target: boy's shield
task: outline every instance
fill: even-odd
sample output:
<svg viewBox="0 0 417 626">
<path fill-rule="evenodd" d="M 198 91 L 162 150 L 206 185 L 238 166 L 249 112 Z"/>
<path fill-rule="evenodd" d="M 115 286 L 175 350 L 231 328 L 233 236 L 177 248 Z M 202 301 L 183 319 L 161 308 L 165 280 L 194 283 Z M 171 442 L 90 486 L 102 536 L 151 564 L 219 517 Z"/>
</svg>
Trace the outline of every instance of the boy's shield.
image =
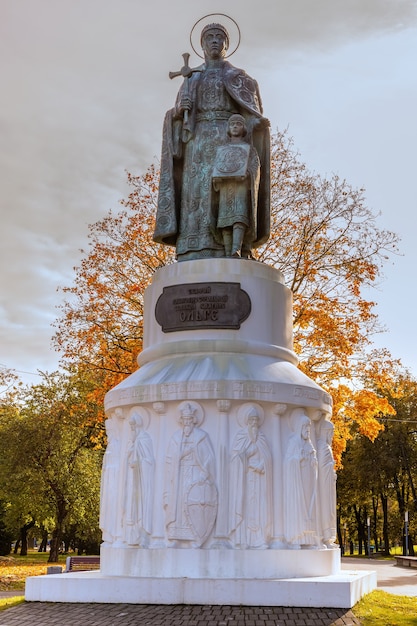
<svg viewBox="0 0 417 626">
<path fill-rule="evenodd" d="M 186 502 L 186 510 L 188 519 L 199 546 L 201 546 L 209 536 L 215 521 L 217 513 L 217 490 L 215 486 L 212 482 L 207 480 L 200 481 L 191 485 L 187 493 Z"/>
</svg>

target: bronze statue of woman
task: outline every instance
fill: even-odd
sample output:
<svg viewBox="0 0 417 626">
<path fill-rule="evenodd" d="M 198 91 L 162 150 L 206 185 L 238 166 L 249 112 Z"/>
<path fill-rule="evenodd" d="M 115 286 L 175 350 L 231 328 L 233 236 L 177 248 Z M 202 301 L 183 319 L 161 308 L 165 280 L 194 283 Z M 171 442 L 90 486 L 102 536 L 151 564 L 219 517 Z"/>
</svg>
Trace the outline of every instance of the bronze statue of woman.
<svg viewBox="0 0 417 626">
<path fill-rule="evenodd" d="M 201 32 L 201 43 L 205 60 L 204 64 L 190 71 L 179 91 L 175 107 L 167 112 L 164 122 L 159 193 L 154 241 L 176 247 L 178 261 L 225 256 L 225 248 L 217 226 L 216 203 L 213 196 L 212 176 L 217 149 L 225 140 L 229 118 L 234 114 L 241 114 L 246 120 L 247 140 L 256 150 L 260 160 L 261 170 L 256 210 L 256 230 L 251 243 L 252 249 L 261 245 L 269 238 L 270 210 L 270 143 L 269 122 L 263 115 L 261 100 L 257 83 L 242 70 L 232 66 L 225 58 L 229 43 L 229 34 L 222 24 L 208 24 Z"/>
</svg>

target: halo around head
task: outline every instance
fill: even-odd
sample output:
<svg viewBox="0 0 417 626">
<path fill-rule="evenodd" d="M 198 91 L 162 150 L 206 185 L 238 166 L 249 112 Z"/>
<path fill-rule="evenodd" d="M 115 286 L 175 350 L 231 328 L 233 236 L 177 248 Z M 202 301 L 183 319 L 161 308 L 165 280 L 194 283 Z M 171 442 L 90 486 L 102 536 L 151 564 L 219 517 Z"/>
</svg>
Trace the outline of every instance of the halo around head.
<svg viewBox="0 0 417 626">
<path fill-rule="evenodd" d="M 305 424 L 311 424 L 311 421 L 304 408 L 303 407 L 299 407 L 294 409 L 290 415 L 290 425 L 293 432 L 301 432 L 302 426 Z"/>
<path fill-rule="evenodd" d="M 194 25 L 190 34 L 190 43 L 193 50 L 199 58 L 205 58 L 202 54 L 197 51 L 197 49 L 200 45 L 200 33 L 196 34 L 197 27 L 200 26 L 202 31 L 209 25 L 213 23 L 218 23 L 227 30 L 229 41 L 229 48 L 234 45 L 231 52 L 230 52 L 223 58 L 228 58 L 234 54 L 240 45 L 241 35 L 239 27 L 236 21 L 225 14 L 221 14 L 213 13 L 214 14 L 209 14 L 199 19 Z"/>
<path fill-rule="evenodd" d="M 142 426 L 145 431 L 148 427 L 150 422 L 150 416 L 148 411 L 145 407 L 139 406 L 135 406 L 130 409 L 128 418 L 129 422 L 133 419 L 137 419 L 137 417 L 141 417 Z"/>
<path fill-rule="evenodd" d="M 192 416 L 194 421 L 195 426 L 199 426 L 203 422 L 204 418 L 204 414 L 203 409 L 199 403 L 189 400 L 182 402 L 178 407 L 178 415 L 177 420 L 180 425 L 181 423 L 181 417 L 186 415 L 188 416 Z"/>
<path fill-rule="evenodd" d="M 261 426 L 264 421 L 264 411 L 262 407 L 257 403 L 249 402 L 250 403 L 245 403 L 238 408 L 237 413 L 237 420 L 240 426 L 244 428 L 248 425 L 248 419 L 251 415 L 256 414 L 259 419 L 259 426 Z"/>
<path fill-rule="evenodd" d="M 324 419 L 321 424 L 321 431 L 329 431 L 334 432 L 334 424 L 330 421 L 326 419 Z"/>
</svg>

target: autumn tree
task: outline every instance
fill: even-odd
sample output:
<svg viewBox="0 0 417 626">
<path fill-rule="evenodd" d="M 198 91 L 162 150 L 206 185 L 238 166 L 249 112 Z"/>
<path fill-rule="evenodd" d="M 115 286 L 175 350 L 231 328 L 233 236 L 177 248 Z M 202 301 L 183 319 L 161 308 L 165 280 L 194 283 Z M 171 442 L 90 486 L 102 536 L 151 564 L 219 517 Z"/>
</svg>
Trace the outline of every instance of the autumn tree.
<svg viewBox="0 0 417 626">
<path fill-rule="evenodd" d="M 0 403 L 2 402 L 2 398 L 10 398 L 16 389 L 21 383 L 17 375 L 14 370 L 0 365 Z"/>
<path fill-rule="evenodd" d="M 338 501 L 344 523 L 348 523 L 353 535 L 352 512 L 356 506 L 355 515 L 358 510 L 363 512 L 356 529 L 356 534 L 359 535 L 368 514 L 372 519 L 372 532 L 376 547 L 383 542 L 385 554 L 389 555 L 390 545 L 402 536 L 405 512 L 409 511 L 410 529 L 409 553 L 413 554 L 413 537 L 417 527 L 417 496 L 416 491 L 417 477 L 417 383 L 407 372 L 399 371 L 397 378 L 393 386 L 381 388 L 380 393 L 385 395 L 389 403 L 395 410 L 395 415 L 379 415 L 379 419 L 385 428 L 373 442 L 357 431 L 349 443 L 344 458 L 343 468 L 338 475 Z M 382 542 L 378 539 L 382 535 Z"/>
<path fill-rule="evenodd" d="M 358 433 L 348 442 L 346 451 L 343 458 L 343 468 L 339 470 L 337 483 L 339 518 L 341 522 L 348 527 L 350 537 L 355 539 L 359 546 L 359 554 L 367 540 L 367 517 L 372 520 L 372 534 L 376 548 L 380 545 L 380 536 L 383 536 L 384 548 L 389 556 L 390 542 L 388 510 L 386 505 L 390 497 L 390 471 L 387 454 L 381 458 L 379 445 L 386 432 L 382 432 L 373 442 L 367 437 Z M 374 471 L 377 466 L 379 471 Z"/>
<path fill-rule="evenodd" d="M 331 392 L 335 401 L 334 419 L 336 424 L 335 453 L 339 461 L 350 431 L 351 422 L 357 423 L 373 439 L 382 427 L 374 415 L 389 410 L 388 401 L 364 386 L 364 364 L 368 364 L 372 333 L 379 329 L 373 303 L 362 294 L 379 280 L 386 257 L 397 251 L 397 235 L 378 227 L 377 216 L 365 205 L 364 190 L 355 190 L 337 176 L 326 178 L 311 173 L 301 161 L 286 133 L 277 132 L 272 139 L 272 185 L 271 236 L 268 242 L 256 252 L 258 260 L 280 269 L 294 297 L 294 328 L 295 350 L 300 358 L 300 366 L 309 376 Z M 77 270 L 74 285 L 64 288 L 66 299 L 56 324 L 55 347 L 62 352 L 65 361 L 76 362 L 97 373 L 99 393 L 103 396 L 105 392 L 136 368 L 136 359 L 142 345 L 143 293 L 155 270 L 174 261 L 174 250 L 152 242 L 158 187 L 158 172 L 153 165 L 143 176 L 128 176 L 132 191 L 118 214 L 112 212 L 90 227 L 90 246 Z M 383 361 L 387 372 L 387 357 L 373 352 L 374 362 Z"/>
<path fill-rule="evenodd" d="M 74 363 L 95 375 L 97 380 L 97 403 L 102 405 L 104 393 L 136 369 L 136 360 L 142 346 L 144 290 L 149 283 L 155 270 L 175 260 L 173 251 L 152 241 L 156 208 L 158 173 L 152 165 L 145 175 L 137 177 L 128 174 L 128 181 L 132 190 L 127 200 L 121 202 L 123 209 L 115 215 L 112 211 L 101 220 L 90 226 L 89 233 L 90 246 L 88 252 L 82 251 L 84 255 L 80 266 L 77 270 L 74 284 L 62 290 L 69 296 L 62 306 L 62 317 L 56 322 L 57 330 L 54 340 L 56 348 L 63 353 L 64 361 Z"/>
<path fill-rule="evenodd" d="M 98 508 L 101 462 L 102 454 L 93 441 L 100 441 L 97 408 L 91 397 L 92 386 L 86 377 L 80 378 L 77 374 L 56 374 L 43 375 L 42 383 L 24 388 L 9 402 L 5 398 L 0 407 L 0 498 L 29 524 L 32 520 L 41 523 L 48 517 L 53 521 L 51 546 L 49 561 L 56 562 L 65 526 L 71 523 L 82 523 L 87 517 L 90 523 L 98 519 Z"/>
<path fill-rule="evenodd" d="M 300 358 L 300 369 L 332 394 L 334 405 L 333 420 L 336 426 L 333 448 L 339 462 L 353 423 L 359 423 L 359 429 L 373 440 L 381 429 L 381 424 L 374 418 L 379 412 L 390 412 L 389 403 L 375 391 L 375 385 L 370 380 L 369 361 L 373 364 L 373 374 L 391 380 L 396 364 L 385 351 L 372 350 L 371 336 L 380 329 L 373 302 L 362 294 L 379 280 L 387 255 L 397 252 L 398 237 L 394 233 L 378 228 L 377 217 L 366 205 L 363 189 L 354 189 L 346 181 L 335 175 L 325 178 L 310 172 L 294 151 L 292 141 L 284 134 L 277 133 L 274 138 L 272 149 L 271 220 L 272 224 L 271 237 L 258 255 L 259 259 L 281 270 L 294 298 L 293 310 L 295 350 Z"/>
<path fill-rule="evenodd" d="M 408 553 L 414 555 L 414 540 L 417 530 L 417 381 L 407 373 L 398 378 L 394 387 L 386 391 L 388 400 L 395 410 L 395 416 L 388 416 L 384 418 L 385 428 L 380 441 L 376 441 L 377 446 L 389 450 L 388 455 L 392 466 L 391 483 L 394 488 L 396 501 L 398 509 L 398 524 L 402 528 L 406 510 L 409 514 L 410 525 Z M 393 458 L 397 465 L 393 465 Z M 403 546 L 405 554 L 405 543 Z"/>
</svg>

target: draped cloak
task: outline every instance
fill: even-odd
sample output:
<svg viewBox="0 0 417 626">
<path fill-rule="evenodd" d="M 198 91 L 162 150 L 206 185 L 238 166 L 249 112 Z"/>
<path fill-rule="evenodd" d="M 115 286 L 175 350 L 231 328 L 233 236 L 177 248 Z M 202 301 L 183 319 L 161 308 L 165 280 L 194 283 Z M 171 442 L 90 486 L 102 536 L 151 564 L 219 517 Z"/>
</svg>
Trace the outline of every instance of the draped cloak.
<svg viewBox="0 0 417 626">
<path fill-rule="evenodd" d="M 292 435 L 289 439 L 284 461 L 284 533 L 286 541 L 293 545 L 317 545 L 316 510 L 317 475 L 317 459 L 316 452 L 310 440 L 306 441 L 301 438 L 300 430 Z"/>
<path fill-rule="evenodd" d="M 167 534 L 169 539 L 191 540 L 199 545 L 203 543 L 212 529 L 217 511 L 217 491 L 215 485 L 215 458 L 213 449 L 208 435 L 204 430 L 194 427 L 192 432 L 188 437 L 184 437 L 182 430 L 176 431 L 171 438 L 166 455 L 164 504 L 165 504 Z M 202 517 L 196 521 L 190 514 L 190 503 L 188 496 L 192 490 L 199 492 Z"/>
<path fill-rule="evenodd" d="M 155 465 L 151 438 L 147 432 L 139 431 L 130 445 L 127 456 L 127 472 L 125 502 L 123 519 L 124 533 L 124 538 L 130 546 L 140 544 L 143 532 L 150 534 L 152 529 L 152 511 L 153 491 L 154 469 Z"/>
<path fill-rule="evenodd" d="M 158 204 L 155 229 L 153 237 L 156 242 L 174 246 L 181 235 L 181 212 L 190 209 L 184 208 L 183 193 L 183 180 L 185 169 L 193 165 L 187 162 L 187 145 L 195 141 L 204 141 L 204 136 L 211 134 L 206 130 L 200 133 L 201 120 L 197 105 L 199 90 L 211 69 L 204 64 L 185 81 L 178 94 L 176 106 L 167 112 L 164 119 Z M 224 112 L 215 110 L 216 103 L 213 103 L 214 110 L 207 113 L 207 117 L 210 113 L 224 132 L 225 141 L 227 120 L 232 113 L 239 113 L 245 117 L 248 133 L 246 139 L 253 145 L 259 156 L 261 167 L 256 214 L 256 231 L 252 247 L 257 247 L 268 241 L 270 230 L 270 134 L 267 120 L 263 116 L 261 100 L 257 83 L 242 70 L 234 67 L 226 61 L 222 61 L 220 68 L 222 84 L 234 109 Z M 179 104 L 185 90 L 193 104 L 188 116 L 188 124 L 184 123 L 183 115 L 180 111 Z M 199 250 L 197 245 L 191 249 Z M 208 193 L 205 189 L 201 193 Z"/>
<path fill-rule="evenodd" d="M 318 482 L 320 501 L 322 540 L 334 542 L 336 538 L 336 473 L 334 467 L 334 459 L 331 446 L 325 438 L 319 438 L 317 442 L 318 472 Z"/>
<path fill-rule="evenodd" d="M 118 510 L 114 503 L 114 494 L 117 493 L 117 484 L 119 472 L 119 464 L 120 444 L 115 427 L 107 421 L 106 425 L 106 429 L 108 437 L 108 444 L 103 459 L 101 479 L 100 498 L 100 509 L 99 524 L 103 534 L 103 541 L 111 543 L 117 538 L 118 530 Z"/>
<path fill-rule="evenodd" d="M 246 429 L 237 432 L 233 445 L 230 469 L 230 486 L 231 490 L 229 524 L 235 545 L 255 548 L 266 547 L 272 535 L 272 456 L 264 433 L 259 430 L 256 442 L 251 440 Z M 261 472 L 255 472 L 251 466 L 250 457 L 255 458 Z"/>
</svg>

